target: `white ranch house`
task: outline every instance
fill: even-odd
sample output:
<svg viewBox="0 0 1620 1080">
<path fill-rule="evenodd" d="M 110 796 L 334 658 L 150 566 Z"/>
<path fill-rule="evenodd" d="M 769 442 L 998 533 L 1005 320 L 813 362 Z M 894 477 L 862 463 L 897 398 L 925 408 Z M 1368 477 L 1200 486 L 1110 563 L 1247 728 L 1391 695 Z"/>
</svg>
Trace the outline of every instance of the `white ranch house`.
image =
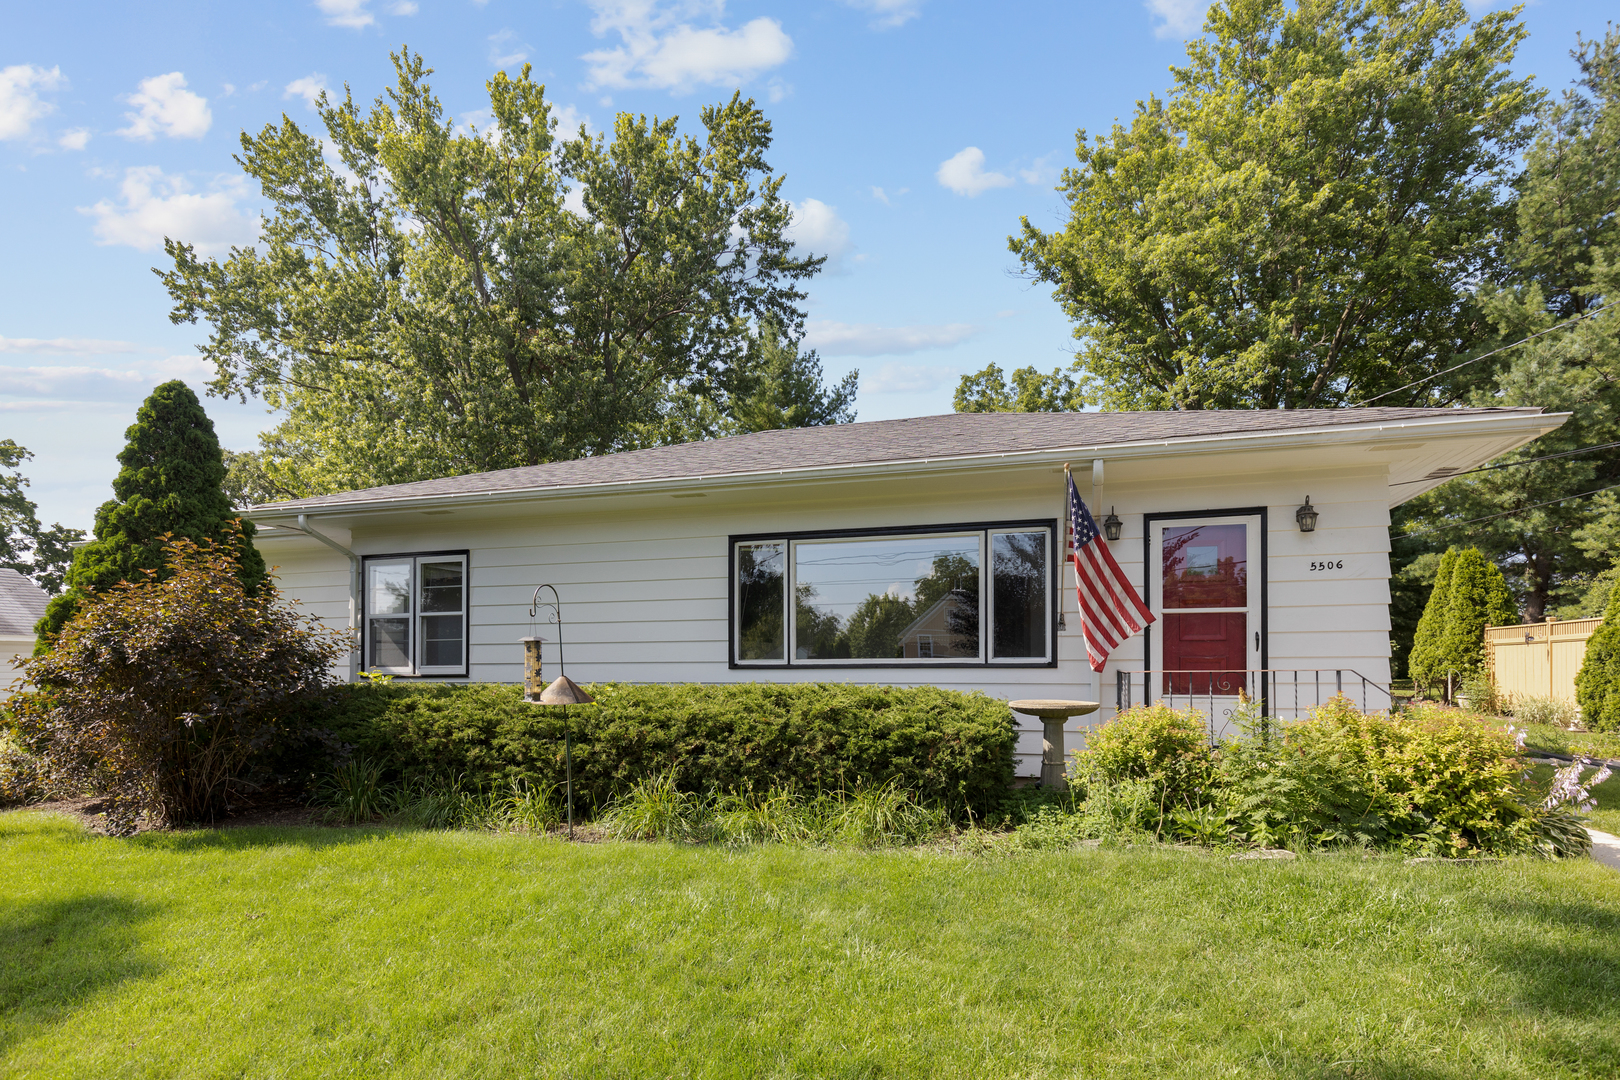
<svg viewBox="0 0 1620 1080">
<path fill-rule="evenodd" d="M 1559 426 L 1565 417 L 1532 409 L 1367 409 L 1347 410 L 950 415 L 781 431 L 255 506 L 260 548 L 286 594 L 333 626 L 353 627 L 359 644 L 344 673 L 381 669 L 402 678 L 519 682 L 535 587 L 549 582 L 561 597 L 568 673 L 579 682 L 843 681 L 978 690 L 997 697 L 1100 699 L 1106 721 L 1119 700 L 1189 694 L 1218 718 L 1244 683 L 1283 716 L 1341 689 L 1375 709 L 1389 703 L 1389 508 Z M 1109 547 L 1158 618 L 1148 631 L 1125 642 L 1099 676 L 1087 664 L 1070 573 L 1063 574 L 1065 462 L 1100 524 L 1113 513 L 1121 535 Z M 1038 774 L 1041 742 L 1033 719 L 1020 742 L 1020 775 Z M 1320 518 L 1308 533 L 1295 518 L 1307 499 Z M 556 650 L 548 645 L 547 679 L 556 671 Z"/>
</svg>

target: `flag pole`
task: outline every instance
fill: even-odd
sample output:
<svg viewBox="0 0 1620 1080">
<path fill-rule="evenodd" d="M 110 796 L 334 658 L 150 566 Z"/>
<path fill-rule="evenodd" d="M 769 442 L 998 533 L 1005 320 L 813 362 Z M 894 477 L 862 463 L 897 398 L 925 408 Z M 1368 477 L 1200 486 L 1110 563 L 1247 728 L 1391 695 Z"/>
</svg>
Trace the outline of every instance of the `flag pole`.
<svg viewBox="0 0 1620 1080">
<path fill-rule="evenodd" d="M 1063 497 L 1064 509 L 1060 525 L 1062 544 L 1060 552 L 1060 565 L 1058 569 L 1058 586 L 1059 600 L 1058 625 L 1060 630 L 1066 629 L 1064 603 L 1063 568 L 1069 564 L 1070 540 L 1069 486 L 1072 484 L 1071 465 L 1066 461 L 1063 466 L 1065 481 Z M 1054 659 L 1057 658 L 1054 644 Z"/>
</svg>

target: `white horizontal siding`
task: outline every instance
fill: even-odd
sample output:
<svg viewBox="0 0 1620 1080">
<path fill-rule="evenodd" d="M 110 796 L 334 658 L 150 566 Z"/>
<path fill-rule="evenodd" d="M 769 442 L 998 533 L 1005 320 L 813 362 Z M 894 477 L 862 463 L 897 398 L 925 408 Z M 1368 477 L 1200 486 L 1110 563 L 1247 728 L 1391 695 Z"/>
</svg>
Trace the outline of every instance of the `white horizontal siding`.
<svg viewBox="0 0 1620 1080">
<path fill-rule="evenodd" d="M 562 593 L 567 671 L 580 681 L 729 683 L 827 681 L 978 690 L 999 698 L 1101 696 L 1101 720 L 1112 715 L 1116 671 L 1143 668 L 1142 637 L 1125 641 L 1096 681 L 1086 662 L 1071 581 L 1065 574 L 1061 596 L 1069 630 L 1059 634 L 1059 666 L 1036 668 L 728 668 L 728 536 L 832 529 L 899 528 L 922 524 L 1059 518 L 1063 511 L 1062 476 L 1043 466 L 1023 474 L 987 473 L 929 489 L 897 477 L 846 484 L 778 485 L 750 502 L 738 497 L 673 501 L 655 495 L 611 513 L 592 500 L 547 500 L 532 516 L 486 521 L 401 516 L 386 526 L 353 520 L 352 545 L 359 554 L 469 549 L 470 679 L 513 683 L 521 679 L 521 638 L 532 633 L 527 611 L 537 585 L 550 582 Z M 1131 581 L 1143 582 L 1143 514 L 1267 506 L 1269 659 L 1273 667 L 1347 667 L 1382 680 L 1388 676 L 1388 487 L 1374 468 L 1282 472 L 1276 463 L 1246 470 L 1241 455 L 1225 455 L 1221 475 L 1197 475 L 1204 464 L 1196 456 L 1119 470 L 1095 509 L 1101 517 L 1112 506 L 1125 522 L 1125 537 L 1110 547 Z M 278 586 L 331 626 L 348 624 L 348 565 L 343 557 L 301 537 L 276 541 Z M 1021 722 L 1021 773 L 1038 772 L 1039 724 Z M 1292 516 L 1307 492 L 1322 516 L 1316 533 L 1300 535 Z M 1310 562 L 1343 559 L 1344 570 L 1312 572 Z M 554 643 L 558 629 L 543 622 L 533 629 Z M 555 645 L 547 644 L 547 674 L 556 671 Z M 1091 499 L 1089 484 L 1077 473 L 1081 493 Z"/>
</svg>

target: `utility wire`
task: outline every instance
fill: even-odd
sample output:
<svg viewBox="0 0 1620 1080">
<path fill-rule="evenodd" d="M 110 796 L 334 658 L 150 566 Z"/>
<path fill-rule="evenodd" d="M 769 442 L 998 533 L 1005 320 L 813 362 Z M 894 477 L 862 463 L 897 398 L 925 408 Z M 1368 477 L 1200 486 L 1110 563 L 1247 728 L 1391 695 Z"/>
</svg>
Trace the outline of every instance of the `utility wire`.
<svg viewBox="0 0 1620 1080">
<path fill-rule="evenodd" d="M 1572 326 L 1581 321 L 1592 317 L 1608 308 L 1610 304 L 1604 304 L 1591 309 L 1566 321 L 1559 323 L 1514 342 L 1398 388 L 1352 404 L 1351 408 L 1362 407 L 1381 399 L 1422 384 L 1511 349 L 1557 330 Z"/>
<path fill-rule="evenodd" d="M 1531 510 L 1585 497 L 1620 488 L 1620 482 L 1597 489 L 1512 510 L 1461 521 L 1452 522 L 1394 536 L 1390 539 L 1409 538 L 1443 530 L 1458 526 L 1477 523 L 1520 514 Z"/>
<path fill-rule="evenodd" d="M 1434 478 L 1426 477 L 1415 480 L 1395 483 L 1389 486 L 1400 486 L 1426 482 L 1431 479 L 1438 479 L 1444 481 L 1481 472 L 1510 468 L 1602 450 L 1620 447 L 1620 440 L 1585 448 L 1506 463 L 1485 466 L 1448 475 L 1442 478 Z"/>
</svg>

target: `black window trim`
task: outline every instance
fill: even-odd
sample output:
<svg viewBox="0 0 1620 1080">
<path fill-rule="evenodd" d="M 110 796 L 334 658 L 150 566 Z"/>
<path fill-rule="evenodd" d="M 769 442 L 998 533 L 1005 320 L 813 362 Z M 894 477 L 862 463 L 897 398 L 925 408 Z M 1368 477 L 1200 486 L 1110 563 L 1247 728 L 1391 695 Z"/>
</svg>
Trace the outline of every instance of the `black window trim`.
<svg viewBox="0 0 1620 1080">
<path fill-rule="evenodd" d="M 449 549 L 369 554 L 361 556 L 361 574 L 359 607 L 361 671 L 369 670 L 369 627 L 367 605 L 369 590 L 367 578 L 367 564 L 374 560 L 381 561 L 443 557 L 461 557 L 464 561 L 464 634 L 465 640 L 464 661 L 460 673 L 440 672 L 424 674 L 413 671 L 409 674 L 391 673 L 394 679 L 466 679 L 470 677 L 471 643 L 471 592 L 472 562 L 469 549 Z M 412 642 L 416 636 L 413 629 Z"/>
<path fill-rule="evenodd" d="M 902 669 L 913 671 L 970 669 L 976 670 L 1057 668 L 1058 664 L 1058 600 L 1062 583 L 1062 567 L 1057 556 L 1061 537 L 1057 517 L 940 524 L 746 533 L 727 536 L 728 669 L 737 670 L 792 670 L 797 672 Z M 737 659 L 737 573 L 736 556 L 738 544 L 775 540 L 789 542 L 805 540 L 981 532 L 987 546 L 991 532 L 1045 529 L 1049 535 L 1047 660 L 992 659 L 990 642 L 985 645 L 984 660 L 837 663 L 823 660 L 812 664 L 793 664 L 790 657 L 779 663 L 755 661 L 741 662 Z"/>
</svg>

